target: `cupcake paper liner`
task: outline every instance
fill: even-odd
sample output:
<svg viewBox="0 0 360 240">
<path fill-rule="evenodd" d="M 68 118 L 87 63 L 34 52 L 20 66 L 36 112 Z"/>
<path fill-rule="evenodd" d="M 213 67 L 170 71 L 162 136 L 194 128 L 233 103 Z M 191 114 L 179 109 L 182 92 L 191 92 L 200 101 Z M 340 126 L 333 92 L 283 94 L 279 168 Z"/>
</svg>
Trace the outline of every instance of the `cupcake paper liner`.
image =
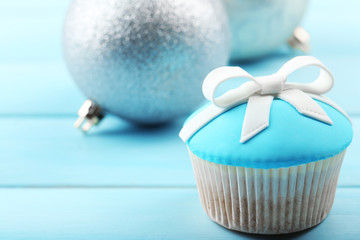
<svg viewBox="0 0 360 240">
<path fill-rule="evenodd" d="M 198 189 L 202 206 L 211 220 L 227 228 L 248 233 L 275 234 L 288 233 L 299 231 L 315 226 L 325 219 L 331 209 L 335 196 L 338 177 L 345 151 L 331 158 L 297 166 L 274 169 L 260 169 L 230 166 L 213 163 L 199 158 L 189 151 L 194 169 Z"/>
</svg>

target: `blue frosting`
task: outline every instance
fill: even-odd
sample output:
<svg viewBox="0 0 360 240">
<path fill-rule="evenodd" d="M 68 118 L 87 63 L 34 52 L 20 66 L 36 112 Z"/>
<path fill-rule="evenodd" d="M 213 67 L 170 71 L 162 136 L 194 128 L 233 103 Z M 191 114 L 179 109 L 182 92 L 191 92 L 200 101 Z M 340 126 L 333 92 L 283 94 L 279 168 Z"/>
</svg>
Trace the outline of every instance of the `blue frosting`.
<svg viewBox="0 0 360 240">
<path fill-rule="evenodd" d="M 243 121 L 247 104 L 245 103 L 231 109 L 211 121 L 191 137 L 187 142 L 187 144 L 192 153 L 201 158 L 215 163 L 227 165 L 266 169 L 271 168 L 290 167 L 328 158 L 338 154 L 347 148 L 352 140 L 353 133 L 351 124 L 348 119 L 334 108 L 322 102 L 317 101 L 331 119 L 334 125 L 329 125 L 298 113 L 296 109 L 285 101 L 275 98 L 271 106 L 269 127 L 245 143 L 240 143 L 240 139 Z M 190 120 L 202 108 L 189 117 Z"/>
</svg>

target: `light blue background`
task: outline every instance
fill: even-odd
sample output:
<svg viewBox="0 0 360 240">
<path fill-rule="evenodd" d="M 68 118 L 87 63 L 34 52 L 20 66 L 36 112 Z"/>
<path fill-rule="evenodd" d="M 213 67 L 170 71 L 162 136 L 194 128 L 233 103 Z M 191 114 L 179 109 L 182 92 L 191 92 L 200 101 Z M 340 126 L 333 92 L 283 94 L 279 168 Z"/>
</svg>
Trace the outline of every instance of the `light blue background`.
<svg viewBox="0 0 360 240">
<path fill-rule="evenodd" d="M 72 128 L 78 107 L 82 104 L 84 97 L 72 81 L 63 62 L 61 50 L 62 25 L 69 0 L 12 0 L 0 2 L 0 185 L 0 239 L 206 239 L 249 239 L 255 236 L 226 230 L 209 220 L 202 209 L 198 197 L 190 161 L 185 146 L 177 136 L 184 119 L 158 129 L 139 129 L 113 117 L 106 118 L 101 125 L 86 136 Z M 288 236 L 300 239 L 358 239 L 360 234 L 360 178 L 359 169 L 360 139 L 358 135 L 360 124 L 359 66 L 360 62 L 360 30 L 359 1 L 353 0 L 342 1 L 336 0 L 326 1 L 312 0 L 304 20 L 304 25 L 311 35 L 312 55 L 317 57 L 332 70 L 337 83 L 329 96 L 346 110 L 353 119 L 355 136 L 342 167 L 334 206 L 328 218 L 316 228 Z M 251 62 L 241 65 L 254 76 L 272 73 L 290 58 L 285 48 L 259 62 Z M 262 240 L 265 236 L 256 236 Z M 280 237 L 266 237 L 276 239 Z"/>
</svg>

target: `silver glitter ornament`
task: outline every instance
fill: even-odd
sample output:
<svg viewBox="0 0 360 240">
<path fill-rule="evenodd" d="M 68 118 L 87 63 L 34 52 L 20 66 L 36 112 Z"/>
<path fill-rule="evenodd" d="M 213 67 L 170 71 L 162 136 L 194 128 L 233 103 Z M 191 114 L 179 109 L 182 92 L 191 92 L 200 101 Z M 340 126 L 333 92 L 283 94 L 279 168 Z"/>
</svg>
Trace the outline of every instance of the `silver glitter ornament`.
<svg viewBox="0 0 360 240">
<path fill-rule="evenodd" d="M 291 36 L 303 17 L 307 4 L 308 0 L 224 0 L 229 19 L 231 34 L 231 60 L 251 59 L 263 56 L 273 51 L 278 47 L 286 43 Z M 307 48 L 298 44 L 293 47 L 306 51 Z M 290 45 L 295 44 L 294 39 L 291 39 Z M 308 44 L 302 42 L 299 44 Z"/>
<path fill-rule="evenodd" d="M 169 121 L 192 110 L 202 101 L 201 85 L 206 74 L 215 68 L 226 64 L 229 56 L 229 32 L 227 18 L 224 7 L 222 2 L 217 0 L 198 0 L 194 1 L 182 0 L 74 0 L 70 6 L 65 22 L 63 42 L 64 52 L 68 67 L 75 81 L 85 95 L 106 110 L 125 119 L 142 124 L 155 124 Z M 90 103 L 83 108 L 90 109 Z"/>
</svg>

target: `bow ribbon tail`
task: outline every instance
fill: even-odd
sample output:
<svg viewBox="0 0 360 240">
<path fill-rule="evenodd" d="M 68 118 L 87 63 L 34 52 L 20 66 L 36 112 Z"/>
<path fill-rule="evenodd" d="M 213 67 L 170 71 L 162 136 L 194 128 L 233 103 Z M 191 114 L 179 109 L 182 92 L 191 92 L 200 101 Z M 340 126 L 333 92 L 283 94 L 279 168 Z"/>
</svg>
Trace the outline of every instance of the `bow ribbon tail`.
<svg viewBox="0 0 360 240">
<path fill-rule="evenodd" d="M 250 97 L 249 97 L 246 110 L 243 124 L 242 129 L 240 143 L 244 143 L 265 129 L 269 126 L 269 120 L 271 105 L 274 97 L 271 95 L 255 95 Z"/>
<path fill-rule="evenodd" d="M 296 110 L 300 113 L 309 117 L 320 121 L 331 125 L 333 123 L 332 121 L 322 108 L 320 107 L 318 103 L 305 93 L 297 89 L 290 89 L 282 92 L 278 95 L 279 98 L 289 103 L 296 108 Z"/>
</svg>

